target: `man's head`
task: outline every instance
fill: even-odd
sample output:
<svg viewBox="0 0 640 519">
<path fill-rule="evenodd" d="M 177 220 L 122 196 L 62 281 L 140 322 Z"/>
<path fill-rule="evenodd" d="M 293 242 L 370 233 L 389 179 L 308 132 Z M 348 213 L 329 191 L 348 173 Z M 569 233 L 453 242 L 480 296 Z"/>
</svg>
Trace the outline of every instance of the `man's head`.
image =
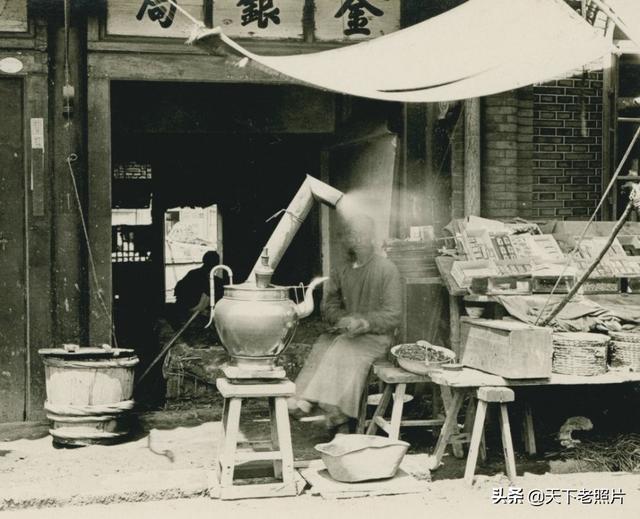
<svg viewBox="0 0 640 519">
<path fill-rule="evenodd" d="M 210 271 L 215 266 L 220 263 L 220 259 L 219 254 L 215 251 L 208 251 L 203 255 L 202 262 L 203 266 L 205 269 Z"/>
<path fill-rule="evenodd" d="M 375 236 L 375 225 L 372 218 L 363 214 L 359 214 L 344 219 L 344 228 L 342 236 L 342 242 L 347 252 L 350 256 L 365 257 L 369 255 L 373 252 Z"/>
</svg>

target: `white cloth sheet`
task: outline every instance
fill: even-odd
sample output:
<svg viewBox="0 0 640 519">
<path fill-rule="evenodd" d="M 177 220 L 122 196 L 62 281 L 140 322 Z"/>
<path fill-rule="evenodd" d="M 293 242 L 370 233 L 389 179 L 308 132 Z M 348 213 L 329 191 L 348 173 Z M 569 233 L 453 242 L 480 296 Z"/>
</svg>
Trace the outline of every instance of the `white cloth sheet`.
<svg viewBox="0 0 640 519">
<path fill-rule="evenodd" d="M 455 100 L 489 95 L 548 80 L 588 65 L 598 69 L 600 59 L 612 51 L 612 44 L 561 0 L 471 0 L 434 18 L 388 35 L 365 42 L 317 53 L 287 56 L 262 56 L 251 53 L 216 29 L 202 29 L 193 42 L 200 47 L 219 50 L 220 39 L 235 52 L 279 73 L 323 89 L 364 97 L 403 102 L 431 102 Z"/>
</svg>

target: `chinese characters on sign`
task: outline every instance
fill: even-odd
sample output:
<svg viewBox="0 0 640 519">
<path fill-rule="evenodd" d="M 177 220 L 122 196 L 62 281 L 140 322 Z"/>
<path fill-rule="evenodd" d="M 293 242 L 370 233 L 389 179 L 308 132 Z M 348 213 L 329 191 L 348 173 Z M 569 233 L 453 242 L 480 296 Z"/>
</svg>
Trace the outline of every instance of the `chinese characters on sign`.
<svg viewBox="0 0 640 519">
<path fill-rule="evenodd" d="M 315 0 L 315 38 L 320 41 L 353 40 L 358 40 L 378 37 L 400 29 L 400 0 Z"/>
<path fill-rule="evenodd" d="M 245 26 L 255 22 L 260 29 L 266 29 L 269 25 L 269 21 L 277 25 L 281 23 L 279 17 L 280 9 L 274 6 L 274 0 L 240 0 L 237 4 L 238 7 L 242 7 L 241 21 L 241 25 Z"/>
<path fill-rule="evenodd" d="M 226 35 L 235 38 L 257 38 L 277 40 L 301 40 L 312 33 L 315 41 L 335 41 L 358 40 L 378 37 L 400 29 L 400 0 L 315 0 L 311 18 L 304 11 L 307 3 L 303 0 L 177 0 L 180 10 L 170 0 L 107 0 L 107 34 L 113 35 L 150 37 L 187 38 L 190 34 L 194 24 L 179 11 L 184 9 L 197 20 L 204 21 L 204 12 L 212 8 L 213 27 L 220 26 Z M 26 0 L 8 0 L 9 4 L 22 2 L 26 5 Z M 307 20 L 306 29 L 302 24 Z"/>
<path fill-rule="evenodd" d="M 176 5 L 165 0 L 143 0 L 139 10 L 136 16 L 137 20 L 141 20 L 145 17 L 145 11 L 151 21 L 157 21 L 162 28 L 169 28 L 173 23 L 176 11 Z"/>
<path fill-rule="evenodd" d="M 378 17 L 383 16 L 384 12 L 380 9 L 376 7 L 366 0 L 344 0 L 343 4 L 335 15 L 335 18 L 342 18 L 348 11 L 348 17 L 347 28 L 343 31 L 346 36 L 350 36 L 355 34 L 370 35 L 371 31 L 367 26 L 369 21 L 366 15 L 367 10 L 372 15 Z"/>
<path fill-rule="evenodd" d="M 233 37 L 252 37 L 274 39 L 303 39 L 303 11 L 305 3 L 303 0 L 215 0 L 213 7 L 213 26 L 221 26 L 226 35 Z M 400 29 L 400 0 L 315 0 L 314 18 L 313 22 L 315 39 L 319 41 L 334 41 L 373 38 Z"/>
<path fill-rule="evenodd" d="M 537 507 L 545 505 L 549 505 L 558 504 L 563 505 L 579 504 L 583 505 L 624 504 L 625 492 L 620 489 L 597 488 L 595 489 L 562 489 L 558 488 L 544 489 L 531 489 L 525 493 L 524 489 L 517 487 L 509 487 L 506 492 L 504 488 L 492 488 L 492 503 L 510 505 L 526 504 Z"/>
<path fill-rule="evenodd" d="M 303 36 L 303 18 L 304 0 L 216 0 L 213 4 L 213 25 L 221 27 L 225 34 L 231 37 L 302 40 Z"/>
<path fill-rule="evenodd" d="M 181 13 L 174 3 L 167 0 L 108 0 L 107 7 L 107 33 L 111 35 L 121 35 L 147 37 L 187 38 L 192 31 L 193 23 Z M 175 0 L 181 9 L 185 10 L 197 20 L 204 21 L 205 3 L 211 0 Z"/>
</svg>

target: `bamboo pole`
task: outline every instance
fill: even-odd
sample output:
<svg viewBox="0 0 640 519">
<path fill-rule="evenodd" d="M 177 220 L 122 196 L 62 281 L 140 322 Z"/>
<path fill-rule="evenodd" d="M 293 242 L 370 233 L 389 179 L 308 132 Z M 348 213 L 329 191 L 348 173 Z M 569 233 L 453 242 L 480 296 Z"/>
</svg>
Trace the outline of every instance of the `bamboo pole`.
<svg viewBox="0 0 640 519">
<path fill-rule="evenodd" d="M 636 184 L 633 188 L 630 194 L 630 200 L 622 215 L 616 224 L 605 245 L 594 260 L 569 292 L 541 323 L 540 326 L 547 326 L 560 312 L 577 292 L 590 275 L 598 265 L 608 250 L 623 226 L 633 209 L 637 209 L 640 204 L 640 185 Z"/>
</svg>

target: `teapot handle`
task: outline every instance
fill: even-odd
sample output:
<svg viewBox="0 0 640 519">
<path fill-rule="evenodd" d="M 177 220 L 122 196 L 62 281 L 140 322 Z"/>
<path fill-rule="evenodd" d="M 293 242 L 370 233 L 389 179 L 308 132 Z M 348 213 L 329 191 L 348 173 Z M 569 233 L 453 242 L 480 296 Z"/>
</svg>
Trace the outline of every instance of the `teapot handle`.
<svg viewBox="0 0 640 519">
<path fill-rule="evenodd" d="M 229 276 L 229 284 L 233 284 L 233 273 L 230 267 L 223 264 L 214 266 L 210 273 L 209 283 L 210 295 L 210 318 L 208 322 L 205 326 L 205 328 L 209 328 L 212 323 L 214 318 L 215 296 L 215 286 L 214 277 L 217 271 L 221 269 L 226 271 Z"/>
</svg>

